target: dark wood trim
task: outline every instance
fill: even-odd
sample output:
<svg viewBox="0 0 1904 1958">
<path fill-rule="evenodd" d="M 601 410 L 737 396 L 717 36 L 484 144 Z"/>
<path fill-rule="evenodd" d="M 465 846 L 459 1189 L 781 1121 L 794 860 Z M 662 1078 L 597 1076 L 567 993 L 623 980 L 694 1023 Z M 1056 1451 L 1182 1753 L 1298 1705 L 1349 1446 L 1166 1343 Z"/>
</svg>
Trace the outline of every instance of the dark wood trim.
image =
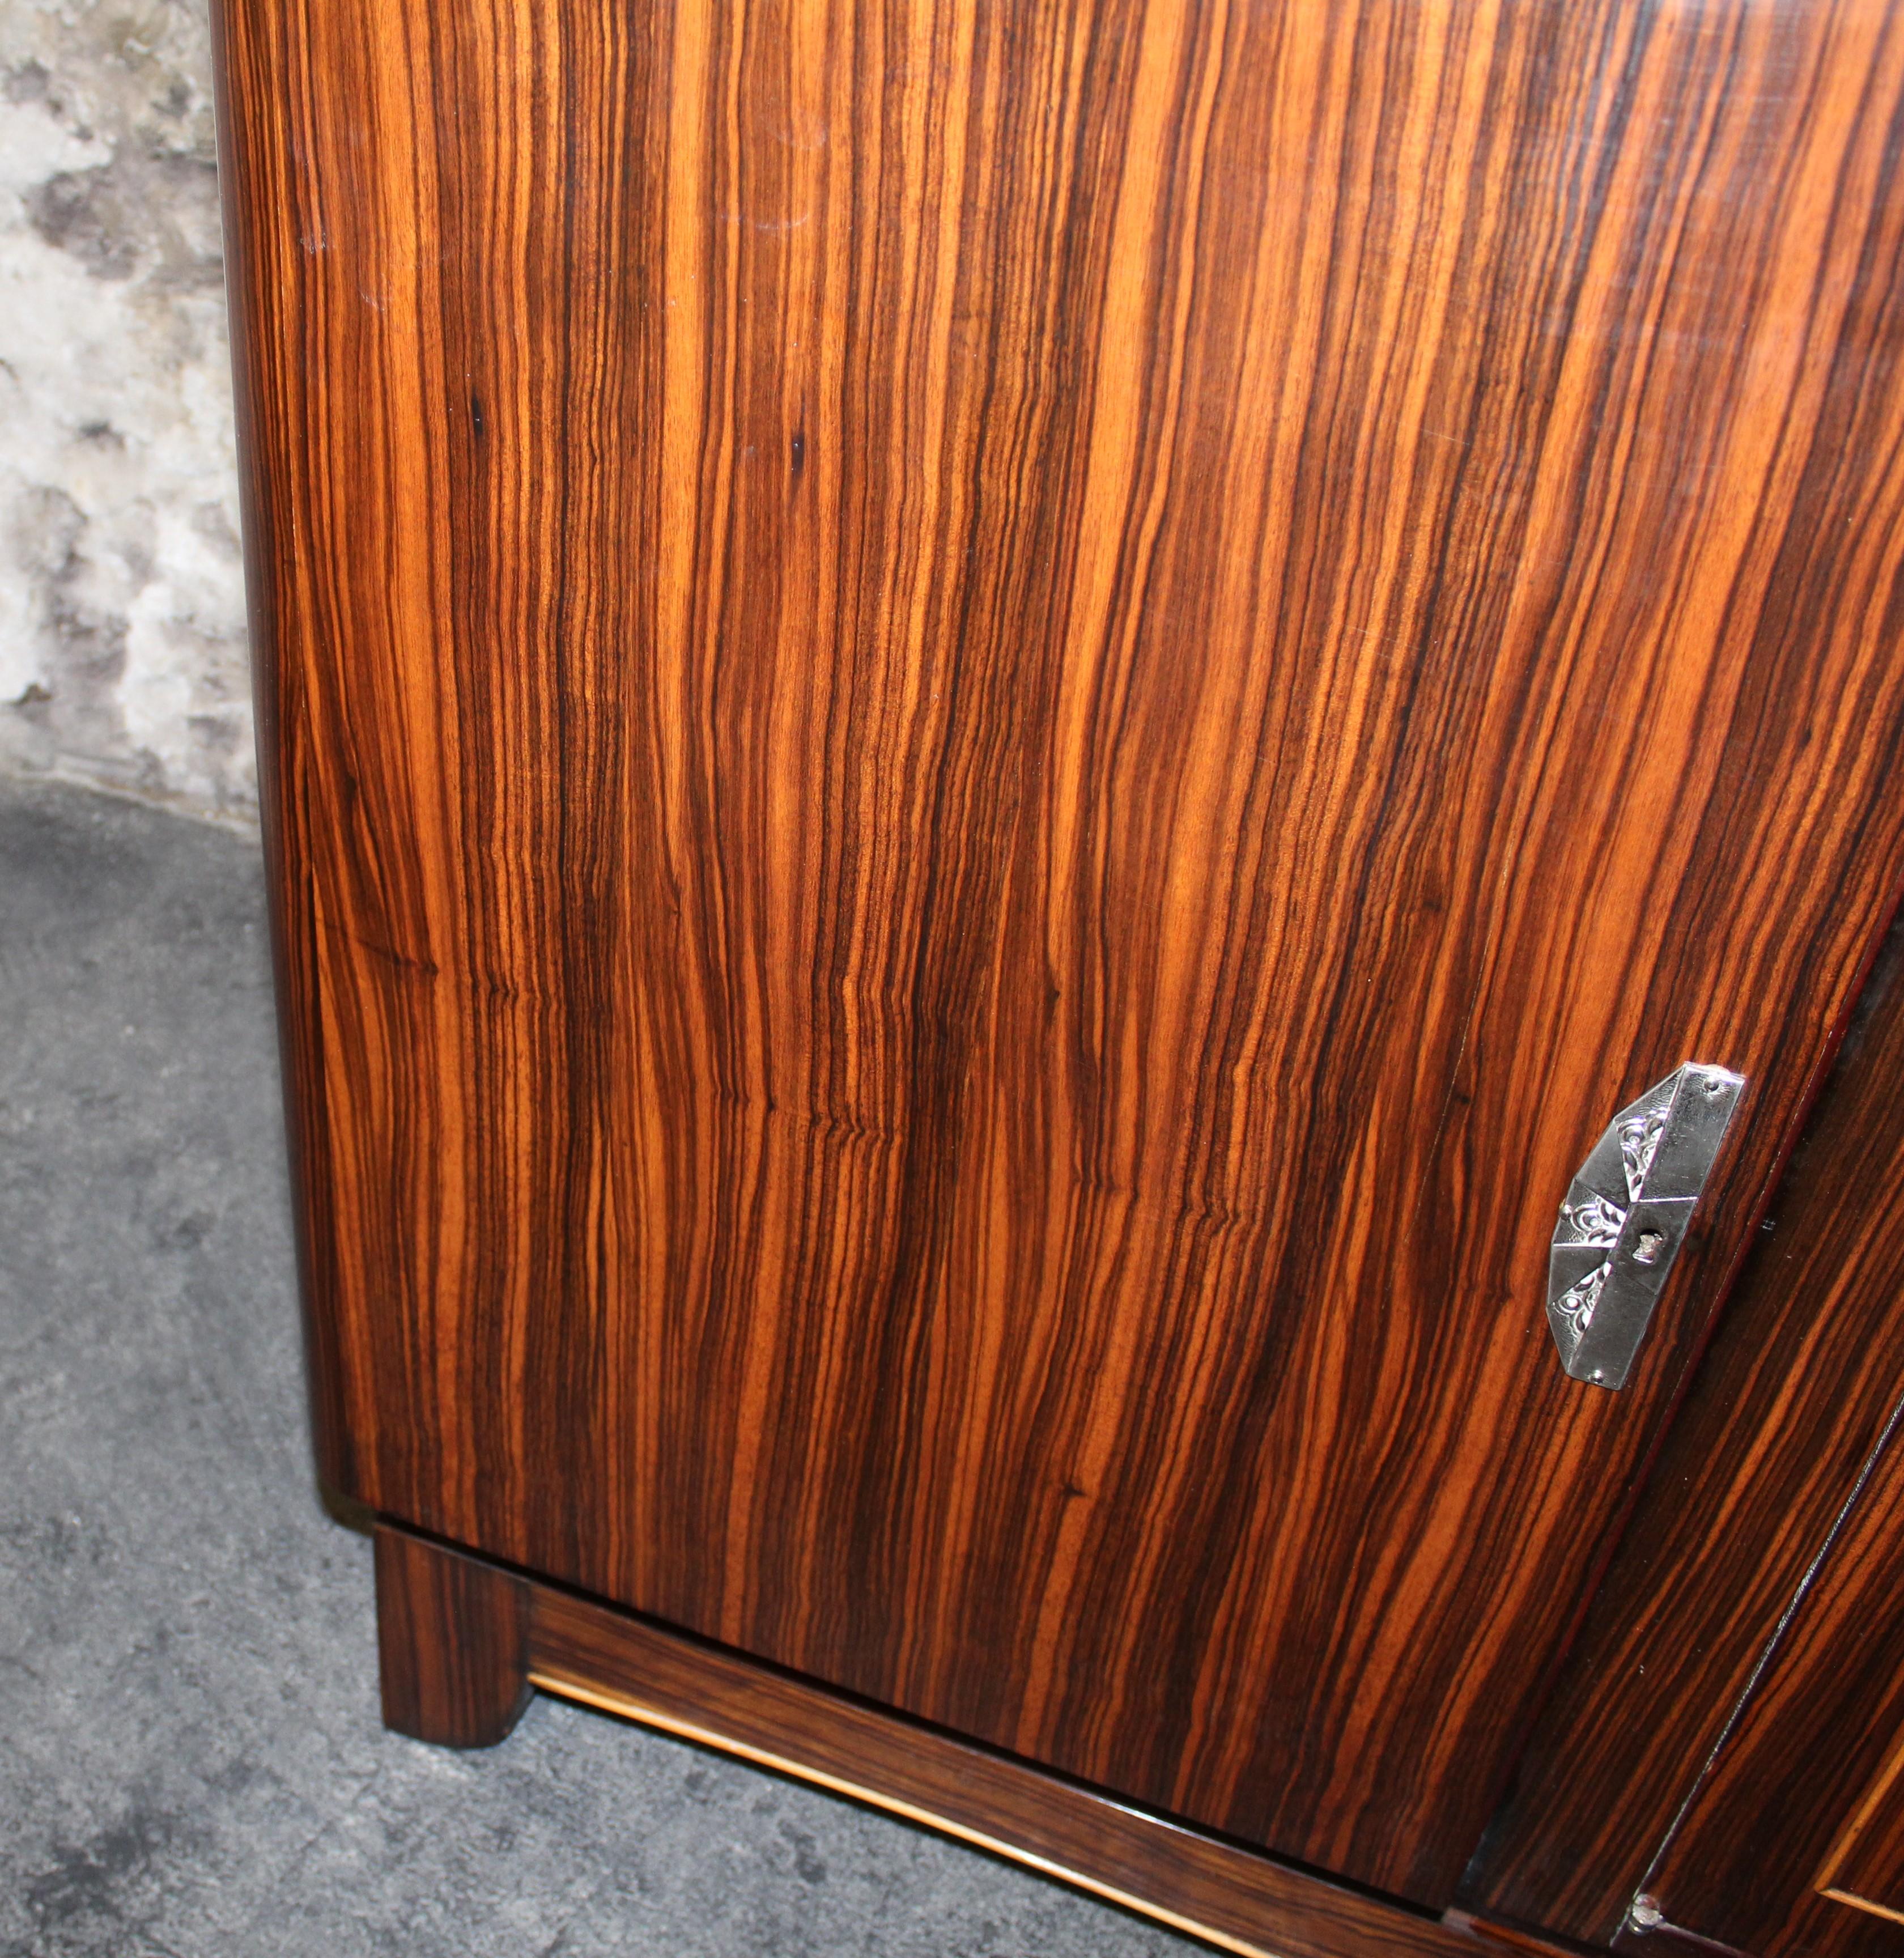
<svg viewBox="0 0 1904 1958">
<path fill-rule="evenodd" d="M 1448 1928 L 1462 1932 L 1494 1946 L 1503 1953 L 1535 1954 L 1535 1958 L 1603 1958 L 1603 1948 L 1548 1936 L 1526 1925 L 1502 1922 L 1459 1906 L 1451 1906 L 1443 1913 L 1442 1923 Z"/>
<path fill-rule="evenodd" d="M 379 1521 L 374 1535 L 382 1716 L 385 1725 L 420 1740 L 459 1748 L 490 1746 L 507 1738 L 533 1694 L 528 1677 L 529 1585 L 497 1567 Z"/>
<path fill-rule="evenodd" d="M 379 1519 L 375 1541 L 386 1723 L 423 1738 L 470 1746 L 500 1738 L 514 1723 L 532 1685 L 840 1793 L 1012 1859 L 1234 1952 L 1278 1958 L 1475 1958 L 1474 1940 L 1410 1908 L 1335 1884 L 893 1713 L 569 1591 L 525 1577 Z"/>
<path fill-rule="evenodd" d="M 1009 1858 L 1231 1951 L 1267 1958 L 1418 1958 L 1476 1952 L 1469 1937 L 1400 1905 L 1346 1888 L 918 1723 L 560 1589 L 531 1583 L 531 1675 L 536 1686 L 834 1791 Z"/>
<path fill-rule="evenodd" d="M 1880 1832 L 1883 1845 L 1880 1869 L 1872 1874 L 1883 1877 L 1894 1877 L 1897 1833 L 1895 1819 L 1901 1777 L 1904 1777 L 1904 1735 L 1895 1738 L 1879 1770 L 1830 1846 L 1814 1880 L 1814 1887 L 1819 1896 L 1904 1925 L 1904 1912 L 1865 1895 L 1856 1887 L 1859 1851 L 1863 1849 L 1868 1860 L 1871 1843 L 1880 1835 L 1874 1827 L 1890 1804 L 1892 1827 Z"/>
</svg>

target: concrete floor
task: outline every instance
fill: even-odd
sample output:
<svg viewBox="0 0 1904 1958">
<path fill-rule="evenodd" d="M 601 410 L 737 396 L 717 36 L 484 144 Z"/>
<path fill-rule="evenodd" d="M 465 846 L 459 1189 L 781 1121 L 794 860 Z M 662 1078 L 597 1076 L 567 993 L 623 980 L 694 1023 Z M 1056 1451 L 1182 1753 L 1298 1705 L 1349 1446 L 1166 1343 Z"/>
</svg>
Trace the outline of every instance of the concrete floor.
<svg viewBox="0 0 1904 1958">
<path fill-rule="evenodd" d="M 320 1512 L 309 1471 L 257 848 L 244 838 L 78 790 L 0 783 L 0 1954 L 945 1954 L 946 1958 L 1160 1958 L 1202 1949 L 1005 1864 L 829 1797 L 581 1709 L 540 1699 L 501 1749 L 460 1756 L 386 1735 L 377 1719 L 369 1545 Z"/>
</svg>

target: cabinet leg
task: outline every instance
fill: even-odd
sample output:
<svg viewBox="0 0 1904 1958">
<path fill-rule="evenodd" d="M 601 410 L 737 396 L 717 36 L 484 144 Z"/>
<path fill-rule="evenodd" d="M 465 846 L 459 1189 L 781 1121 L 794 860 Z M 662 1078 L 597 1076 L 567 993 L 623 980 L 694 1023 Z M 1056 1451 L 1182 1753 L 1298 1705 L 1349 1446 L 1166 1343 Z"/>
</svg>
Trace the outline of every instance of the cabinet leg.
<svg viewBox="0 0 1904 1958">
<path fill-rule="evenodd" d="M 529 1589 L 526 1583 L 493 1567 L 380 1522 L 374 1537 L 382 1719 L 386 1726 L 420 1740 L 458 1748 L 493 1745 L 508 1736 L 532 1695 L 527 1674 Z"/>
</svg>

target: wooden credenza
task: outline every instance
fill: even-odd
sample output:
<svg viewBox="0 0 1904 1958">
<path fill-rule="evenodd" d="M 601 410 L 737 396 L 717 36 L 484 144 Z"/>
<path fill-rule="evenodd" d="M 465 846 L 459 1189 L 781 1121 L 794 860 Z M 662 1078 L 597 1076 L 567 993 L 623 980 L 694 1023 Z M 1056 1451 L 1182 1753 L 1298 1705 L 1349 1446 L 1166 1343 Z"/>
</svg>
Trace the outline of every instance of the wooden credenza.
<svg viewBox="0 0 1904 1958">
<path fill-rule="evenodd" d="M 1451 1951 L 1513 1924 L 1595 1944 L 1684 1931 L 1772 1951 L 1840 1946 L 1674 1890 L 1674 1844 L 1754 1838 L 1720 1741 L 1780 1761 L 1868 1717 L 1889 1735 L 1827 1831 L 1845 1938 L 1896 1938 L 1895 1713 L 1798 1684 L 1797 1628 L 1886 1547 L 1884 1425 L 1898 1374 L 1877 1191 L 1904 1065 L 1873 1031 L 1820 1103 L 1804 1303 L 1760 1227 L 1904 885 L 1904 19 L 1880 1 L 689 0 L 642 9 L 566 0 L 224 0 L 217 34 L 268 817 L 321 1476 L 376 1516 L 386 1716 L 448 1742 L 499 1738 L 533 1683 L 735 1749 L 1012 1852 L 1247 1951 Z M 1733 1120 L 1621 1388 L 1568 1377 L 1546 1315 L 1556 1211 L 1614 1114 L 1688 1060 L 1743 1078 Z M 1663 1709 L 1632 1698 L 1652 1600 L 1692 1572 L 1728 1630 Z M 1856 1354 L 1860 1397 L 1783 1427 Z M 1772 1532 L 1754 1558 L 1712 1560 L 1746 1514 Z"/>
</svg>

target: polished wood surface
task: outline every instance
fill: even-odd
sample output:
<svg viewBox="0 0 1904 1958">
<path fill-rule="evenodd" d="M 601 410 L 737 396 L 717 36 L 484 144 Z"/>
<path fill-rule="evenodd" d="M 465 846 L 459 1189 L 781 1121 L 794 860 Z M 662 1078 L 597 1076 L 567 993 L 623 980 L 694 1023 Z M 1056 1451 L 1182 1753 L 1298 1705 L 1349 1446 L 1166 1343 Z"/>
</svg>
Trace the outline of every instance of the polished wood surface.
<svg viewBox="0 0 1904 1958">
<path fill-rule="evenodd" d="M 1893 932 L 1756 1250 L 1683 1409 L 1519 1776 L 1519 1785 L 1471 1878 L 1472 1895 L 1493 1909 L 1595 1944 L 1611 1938 L 1672 1827 L 1815 1562 L 1829 1545 L 1833 1567 L 1849 1553 L 1832 1535 L 1896 1411 L 1904 1364 L 1904 928 Z M 1871 1780 L 1884 1737 L 1880 1691 L 1866 1703 L 1849 1700 L 1835 1730 L 1822 1703 L 1799 1712 L 1839 1781 L 1806 1814 L 1801 1849 L 1791 1849 L 1800 1797 L 1784 1778 L 1791 1763 L 1761 1764 L 1762 1814 L 1738 1813 L 1740 1852 L 1763 1875 L 1772 1899 L 1754 1908 L 1781 1913 L 1807 1890 L 1858 1789 Z M 1869 1668 L 1885 1664 L 1872 1622 L 1855 1616 L 1836 1627 L 1848 1675 L 1870 1687 Z M 1882 1561 L 1893 1586 L 1904 1581 L 1904 1505 L 1893 1502 L 1888 1520 L 1868 1492 L 1860 1503 L 1868 1526 L 1891 1533 Z"/>
<path fill-rule="evenodd" d="M 1904 1736 L 1904 1449 L 1893 1429 L 1843 1531 L 1785 1630 L 1757 1688 L 1648 1877 L 1646 1887 L 1671 1925 L 1766 1958 L 1898 1958 L 1904 1951 L 1904 1918 L 1868 1907 L 1904 1898 L 1896 1808 L 1884 1811 L 1885 1775 Z M 1620 1938 L 1621 1948 L 1642 1949 L 1643 1938 Z"/>
<path fill-rule="evenodd" d="M 1341 1887 L 1069 1782 L 569 1592 L 534 1585 L 530 1661 L 537 1685 L 801 1778 L 1011 1857 L 1234 1951 L 1272 1958 L 1484 1958 L 1485 1947 L 1421 1914 Z"/>
<path fill-rule="evenodd" d="M 528 1677 L 529 1594 L 522 1579 L 445 1546 L 380 1524 L 374 1537 L 382 1713 L 385 1725 L 420 1740 L 460 1748 L 491 1746 L 507 1738 L 533 1694 Z"/>
<path fill-rule="evenodd" d="M 1904 1735 L 1899 1735 L 1819 1868 L 1812 1887 L 1823 1898 L 1878 1915 L 1893 1925 L 1904 1925 Z"/>
<path fill-rule="evenodd" d="M 636 10 L 572 0 L 226 0 L 219 29 L 282 961 L 325 1472 L 383 1511 L 1155 1804 L 1437 1906 L 1453 1893 L 1620 1508 L 1825 1057 L 1899 875 L 1900 266 L 1895 147 L 1904 24 L 1881 1 L 695 0 Z M 1750 1076 L 1738 1134 L 1629 1390 L 1614 1397 L 1562 1377 L 1541 1316 L 1548 1238 L 1568 1178 L 1614 1109 L 1689 1057 Z"/>
</svg>

